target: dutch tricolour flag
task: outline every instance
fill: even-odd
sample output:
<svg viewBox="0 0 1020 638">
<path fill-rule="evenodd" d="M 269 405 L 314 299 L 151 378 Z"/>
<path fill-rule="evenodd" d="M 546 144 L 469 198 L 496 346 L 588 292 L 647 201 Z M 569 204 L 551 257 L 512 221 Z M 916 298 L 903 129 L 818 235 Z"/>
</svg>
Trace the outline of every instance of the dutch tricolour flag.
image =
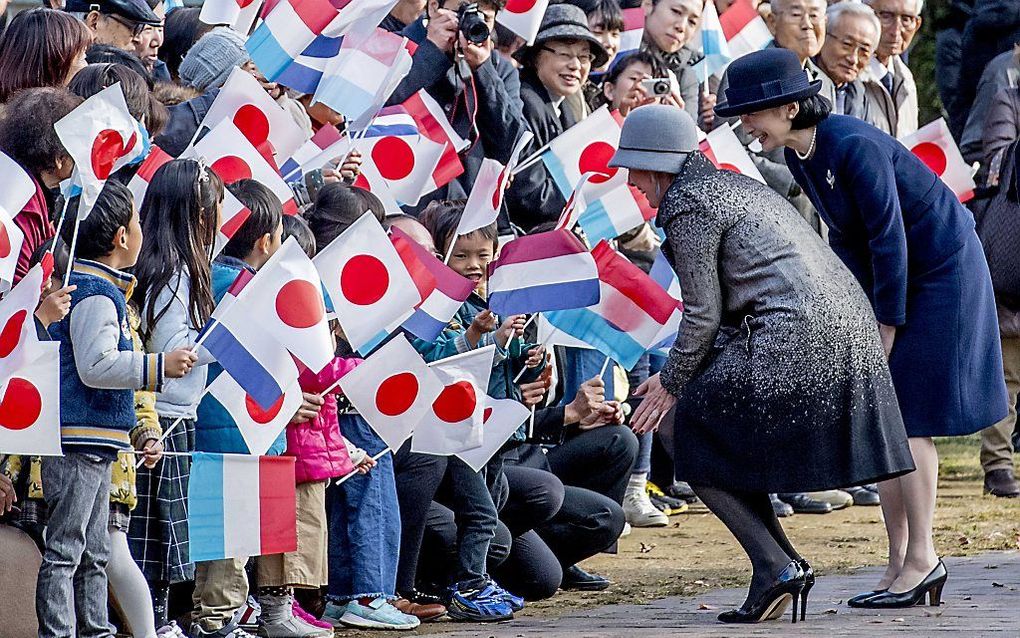
<svg viewBox="0 0 1020 638">
<path fill-rule="evenodd" d="M 488 285 L 490 309 L 501 316 L 587 307 L 599 301 L 598 272 L 594 260 L 577 237 L 566 230 L 561 229 L 521 237 L 510 242 L 503 247 L 499 258 L 490 263 Z"/>
<path fill-rule="evenodd" d="M 338 55 L 342 41 L 342 37 L 336 37 L 320 34 L 299 54 L 278 73 L 276 81 L 301 93 L 314 94 L 318 87 L 326 66 L 330 59 Z"/>
<path fill-rule="evenodd" d="M 628 370 L 632 368 L 643 354 L 653 345 L 677 308 L 677 302 L 651 278 L 610 247 L 607 242 L 602 241 L 591 252 L 597 265 L 601 292 L 600 301 L 590 307 L 546 313 L 545 318 L 555 327 L 592 345 Z"/>
<path fill-rule="evenodd" d="M 244 455 L 225 455 L 196 452 L 192 456 L 191 475 L 188 492 L 188 523 L 191 560 L 195 562 L 291 552 L 297 549 L 294 457 L 263 457 Z"/>
</svg>

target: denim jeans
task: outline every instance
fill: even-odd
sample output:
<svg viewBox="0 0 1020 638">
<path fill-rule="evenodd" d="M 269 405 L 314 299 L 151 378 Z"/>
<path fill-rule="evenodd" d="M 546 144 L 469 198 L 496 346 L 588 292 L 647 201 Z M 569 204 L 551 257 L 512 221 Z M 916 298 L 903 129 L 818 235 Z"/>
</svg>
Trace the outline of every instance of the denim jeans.
<svg viewBox="0 0 1020 638">
<path fill-rule="evenodd" d="M 328 530 L 328 560 L 329 564 L 328 595 L 332 600 L 346 600 L 365 597 L 394 596 L 401 530 L 399 509 L 394 478 L 392 454 L 386 454 L 378 459 L 376 467 L 364 475 L 356 474 L 341 485 L 330 485 L 326 491 Z M 359 415 L 343 415 L 339 416 L 340 431 L 344 437 L 373 456 L 385 448 L 385 444 Z"/>
<path fill-rule="evenodd" d="M 454 514 L 457 528 L 458 567 L 455 577 L 459 590 L 473 589 L 485 583 L 487 571 L 487 555 L 497 527 L 497 512 L 483 474 L 475 471 L 457 457 L 451 456 L 448 460 L 446 475 L 435 500 L 452 509 Z"/>
<path fill-rule="evenodd" d="M 45 549 L 36 587 L 36 606 L 39 638 L 66 638 L 73 635 L 82 638 L 107 638 L 113 636 L 107 613 L 107 581 L 106 570 L 110 549 L 108 525 L 111 470 L 112 461 L 89 454 L 68 452 L 62 457 L 43 457 L 41 475 L 45 499 L 50 513 L 45 535 Z"/>
</svg>

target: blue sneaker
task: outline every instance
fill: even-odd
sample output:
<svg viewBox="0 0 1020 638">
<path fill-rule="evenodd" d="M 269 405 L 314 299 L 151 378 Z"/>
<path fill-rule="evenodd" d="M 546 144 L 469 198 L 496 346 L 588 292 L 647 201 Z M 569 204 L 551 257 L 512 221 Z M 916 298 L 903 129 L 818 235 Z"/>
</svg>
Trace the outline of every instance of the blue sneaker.
<svg viewBox="0 0 1020 638">
<path fill-rule="evenodd" d="M 498 588 L 490 581 L 481 588 L 466 590 L 454 590 L 446 612 L 451 619 L 459 621 L 482 622 L 497 622 L 513 619 L 514 610 L 503 597 L 504 591 Z"/>
<path fill-rule="evenodd" d="M 513 612 L 518 612 L 523 610 L 525 606 L 525 600 L 521 597 L 515 595 L 504 589 L 494 581 L 490 579 L 488 584 L 496 590 L 498 596 L 502 596 L 503 600 L 509 605 Z"/>
</svg>

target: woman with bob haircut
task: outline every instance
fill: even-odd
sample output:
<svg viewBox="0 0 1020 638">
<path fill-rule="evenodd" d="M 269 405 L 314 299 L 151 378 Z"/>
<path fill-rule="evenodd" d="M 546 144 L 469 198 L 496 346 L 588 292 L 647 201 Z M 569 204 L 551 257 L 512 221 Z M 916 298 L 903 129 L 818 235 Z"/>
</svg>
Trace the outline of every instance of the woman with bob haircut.
<svg viewBox="0 0 1020 638">
<path fill-rule="evenodd" d="M 0 103 L 6 103 L 15 92 L 23 89 L 37 87 L 66 87 L 77 72 L 86 66 L 85 54 L 93 39 L 89 30 L 81 21 L 61 11 L 41 7 L 18 13 L 0 37 Z"/>
</svg>

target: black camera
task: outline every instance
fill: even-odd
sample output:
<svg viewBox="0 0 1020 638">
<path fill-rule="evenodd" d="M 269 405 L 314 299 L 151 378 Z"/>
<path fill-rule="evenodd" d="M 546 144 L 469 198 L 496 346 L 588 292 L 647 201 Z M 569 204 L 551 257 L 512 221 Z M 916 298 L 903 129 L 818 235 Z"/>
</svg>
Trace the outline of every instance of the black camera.
<svg viewBox="0 0 1020 638">
<path fill-rule="evenodd" d="M 459 30 L 464 36 L 467 41 L 476 44 L 481 44 L 490 38 L 490 30 L 484 16 L 480 10 L 477 3 L 462 4 L 458 9 Z"/>
</svg>

